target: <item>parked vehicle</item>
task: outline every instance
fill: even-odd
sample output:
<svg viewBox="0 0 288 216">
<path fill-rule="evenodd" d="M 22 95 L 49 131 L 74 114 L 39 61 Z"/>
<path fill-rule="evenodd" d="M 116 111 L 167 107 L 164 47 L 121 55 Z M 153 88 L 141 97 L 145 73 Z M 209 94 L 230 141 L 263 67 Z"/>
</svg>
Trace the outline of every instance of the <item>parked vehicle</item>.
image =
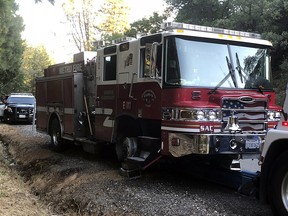
<svg viewBox="0 0 288 216">
<path fill-rule="evenodd" d="M 36 99 L 35 98 L 32 94 L 28 93 L 13 93 L 8 96 L 8 97 L 6 101 L 6 105 L 4 110 L 4 114 L 3 118 L 5 123 L 23 122 L 32 123 L 34 118 L 34 111 L 36 103 Z"/>
<path fill-rule="evenodd" d="M 4 111 L 6 105 L 5 104 L 1 99 L 0 102 L 0 121 L 3 121 Z"/>
<path fill-rule="evenodd" d="M 60 148 L 64 140 L 71 140 L 83 144 L 85 150 L 89 151 L 104 143 L 108 142 L 115 146 L 119 160 L 129 165 L 135 163 L 141 169 L 145 169 L 163 156 L 179 157 L 200 155 L 208 160 L 212 157 L 220 161 L 230 161 L 241 156 L 258 158 L 267 130 L 275 127 L 279 120 L 281 108 L 275 104 L 275 93 L 269 81 L 271 75 L 269 49 L 272 45 L 269 41 L 263 40 L 258 34 L 169 22 L 162 25 L 165 31 L 151 35 L 147 35 L 137 39 L 118 41 L 111 45 L 100 48 L 95 52 L 74 54 L 74 63 L 52 65 L 45 69 L 44 77 L 36 78 L 37 117 L 37 130 L 50 134 L 55 149 Z"/>
<path fill-rule="evenodd" d="M 44 76 L 36 79 L 37 116 L 37 130 L 51 135 L 51 146 L 58 151 L 65 147 L 66 140 L 82 145 L 86 152 L 95 152 L 101 145 L 109 143 L 114 147 L 118 158 L 122 166 L 120 170 L 128 176 L 136 170 L 144 170 L 164 157 L 185 158 L 204 161 L 214 167 L 231 166 L 233 159 L 248 158 L 258 159 L 264 144 L 267 131 L 274 128 L 280 119 L 281 107 L 275 104 L 275 93 L 270 82 L 271 72 L 269 50 L 273 45 L 268 41 L 261 39 L 260 35 L 253 33 L 179 23 L 169 22 L 163 24 L 163 31 L 152 35 L 146 35 L 138 39 L 118 40 L 113 44 L 106 47 L 101 47 L 95 52 L 75 54 L 73 63 L 52 65 L 44 70 Z M 271 150 L 272 156 L 264 160 L 263 170 L 277 170 L 281 162 L 287 162 L 287 157 L 272 165 L 268 163 L 277 158 L 279 153 L 286 149 L 285 142 L 281 142 L 281 147 Z M 284 186 L 282 192 L 285 202 L 282 215 L 288 205 L 287 195 L 288 187 Z M 287 168 L 283 168 L 280 174 L 286 184 L 288 181 Z M 217 169 L 212 169 L 213 176 L 220 176 Z M 226 182 L 233 182 L 232 178 L 225 178 Z M 248 173 L 244 178 L 251 179 Z M 276 199 L 281 202 L 279 194 Z M 271 175 L 268 171 L 268 181 Z M 269 187 L 269 181 L 265 186 Z"/>
<path fill-rule="evenodd" d="M 260 162 L 261 166 L 260 185 L 260 201 L 272 204 L 274 212 L 279 215 L 284 216 L 288 215 L 288 86 L 287 84 L 286 92 L 286 96 L 283 107 L 283 111 L 281 117 L 281 121 L 277 124 L 276 128 L 268 131 L 263 148 L 261 155 Z"/>
</svg>

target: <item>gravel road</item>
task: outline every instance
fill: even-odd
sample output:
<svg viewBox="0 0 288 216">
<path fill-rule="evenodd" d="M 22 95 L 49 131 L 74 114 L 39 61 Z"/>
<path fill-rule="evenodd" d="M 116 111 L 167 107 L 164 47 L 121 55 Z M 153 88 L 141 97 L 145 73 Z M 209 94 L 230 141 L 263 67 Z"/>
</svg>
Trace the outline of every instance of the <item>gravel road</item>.
<svg viewBox="0 0 288 216">
<path fill-rule="evenodd" d="M 97 157 L 86 154 L 79 149 L 75 147 L 60 154 L 52 152 L 47 146 L 50 138 L 34 131 L 31 125 L 16 125 L 8 126 L 0 123 L 0 138 L 4 143 L 15 162 L 16 169 L 34 194 L 38 196 L 43 203 L 52 207 L 55 214 L 70 215 L 152 215 L 187 215 L 220 216 L 229 215 L 242 216 L 267 216 L 272 215 L 270 207 L 260 204 L 257 199 L 239 194 L 236 190 L 183 173 L 169 166 L 161 167 L 156 166 L 143 172 L 141 178 L 129 179 L 119 175 L 119 166 L 112 151 Z"/>
</svg>

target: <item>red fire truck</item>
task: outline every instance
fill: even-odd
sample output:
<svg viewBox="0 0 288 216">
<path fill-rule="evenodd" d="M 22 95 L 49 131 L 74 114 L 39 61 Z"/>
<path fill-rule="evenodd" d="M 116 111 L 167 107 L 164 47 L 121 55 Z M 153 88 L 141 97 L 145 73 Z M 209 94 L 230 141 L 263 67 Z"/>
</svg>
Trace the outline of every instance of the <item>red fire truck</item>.
<svg viewBox="0 0 288 216">
<path fill-rule="evenodd" d="M 135 166 L 143 170 L 165 156 L 208 159 L 206 161 L 226 162 L 239 157 L 246 158 L 258 157 L 267 131 L 275 126 L 280 118 L 280 107 L 275 105 L 275 95 L 270 80 L 271 76 L 269 50 L 271 43 L 260 38 L 259 34 L 196 25 L 168 22 L 162 25 L 163 32 L 134 39 L 120 40 L 106 47 L 101 47 L 95 52 L 84 52 L 76 54 L 72 63 L 53 65 L 44 70 L 44 77 L 36 78 L 37 118 L 37 130 L 49 134 L 51 138 L 51 144 L 55 150 L 61 150 L 67 139 L 83 146 L 84 151 L 95 152 L 101 145 L 109 143 L 115 148 L 118 159 L 123 163 L 123 169 L 128 170 Z"/>
</svg>

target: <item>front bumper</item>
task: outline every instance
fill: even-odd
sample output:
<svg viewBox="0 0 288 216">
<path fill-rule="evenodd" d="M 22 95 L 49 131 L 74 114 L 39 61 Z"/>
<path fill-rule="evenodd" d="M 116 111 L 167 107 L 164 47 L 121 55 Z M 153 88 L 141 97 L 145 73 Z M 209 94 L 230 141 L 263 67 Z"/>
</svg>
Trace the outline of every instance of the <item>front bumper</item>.
<svg viewBox="0 0 288 216">
<path fill-rule="evenodd" d="M 5 113 L 5 118 L 7 122 L 32 122 L 33 120 L 33 114 L 22 114 L 10 112 L 6 112 L 8 113 Z"/>
<path fill-rule="evenodd" d="M 264 142 L 264 134 L 201 134 L 195 134 L 172 132 L 168 132 L 168 140 L 169 152 L 175 157 L 179 157 L 191 154 L 260 154 L 260 150 Z"/>
</svg>

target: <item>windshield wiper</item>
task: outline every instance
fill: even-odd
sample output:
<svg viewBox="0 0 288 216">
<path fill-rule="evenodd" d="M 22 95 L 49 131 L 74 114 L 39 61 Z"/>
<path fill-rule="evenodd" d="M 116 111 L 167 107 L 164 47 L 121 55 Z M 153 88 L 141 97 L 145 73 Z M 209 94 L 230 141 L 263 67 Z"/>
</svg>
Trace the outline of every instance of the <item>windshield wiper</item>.
<svg viewBox="0 0 288 216">
<path fill-rule="evenodd" d="M 233 62 L 232 55 L 231 51 L 230 46 L 228 43 L 227 45 L 229 56 L 229 58 L 226 56 L 227 65 L 229 69 L 229 72 L 231 75 L 232 80 L 235 87 L 236 88 L 238 88 L 237 80 L 236 80 L 234 67 Z M 230 58 L 230 62 L 229 60 Z"/>
<path fill-rule="evenodd" d="M 242 84 L 244 80 L 245 83 L 246 82 L 248 78 L 247 78 L 248 76 L 246 71 L 242 68 L 239 58 L 238 53 L 236 53 L 236 62 L 237 66 L 236 69 L 238 72 L 241 82 Z"/>
<path fill-rule="evenodd" d="M 229 72 L 214 88 L 207 94 L 213 94 L 227 79 L 231 76 L 234 86 L 237 87 L 237 84 L 234 76 L 235 72 L 233 69 L 233 68 L 227 56 L 226 57 L 226 61 L 228 68 Z"/>
<path fill-rule="evenodd" d="M 227 45 L 229 56 L 229 58 L 226 56 L 226 61 L 228 68 L 229 73 L 217 84 L 217 86 L 213 87 L 215 88 L 211 90 L 208 94 L 213 94 L 231 75 L 231 78 L 233 82 L 235 88 L 238 88 L 238 85 L 236 80 L 234 67 L 232 61 L 232 56 L 230 48 L 230 46 L 228 43 Z M 230 57 L 231 61 L 231 63 L 229 60 Z"/>
<path fill-rule="evenodd" d="M 242 69 L 238 55 L 238 53 L 236 53 L 236 61 L 237 65 L 236 70 L 238 70 L 239 78 L 240 76 L 241 83 L 243 83 L 243 76 Z"/>
</svg>

